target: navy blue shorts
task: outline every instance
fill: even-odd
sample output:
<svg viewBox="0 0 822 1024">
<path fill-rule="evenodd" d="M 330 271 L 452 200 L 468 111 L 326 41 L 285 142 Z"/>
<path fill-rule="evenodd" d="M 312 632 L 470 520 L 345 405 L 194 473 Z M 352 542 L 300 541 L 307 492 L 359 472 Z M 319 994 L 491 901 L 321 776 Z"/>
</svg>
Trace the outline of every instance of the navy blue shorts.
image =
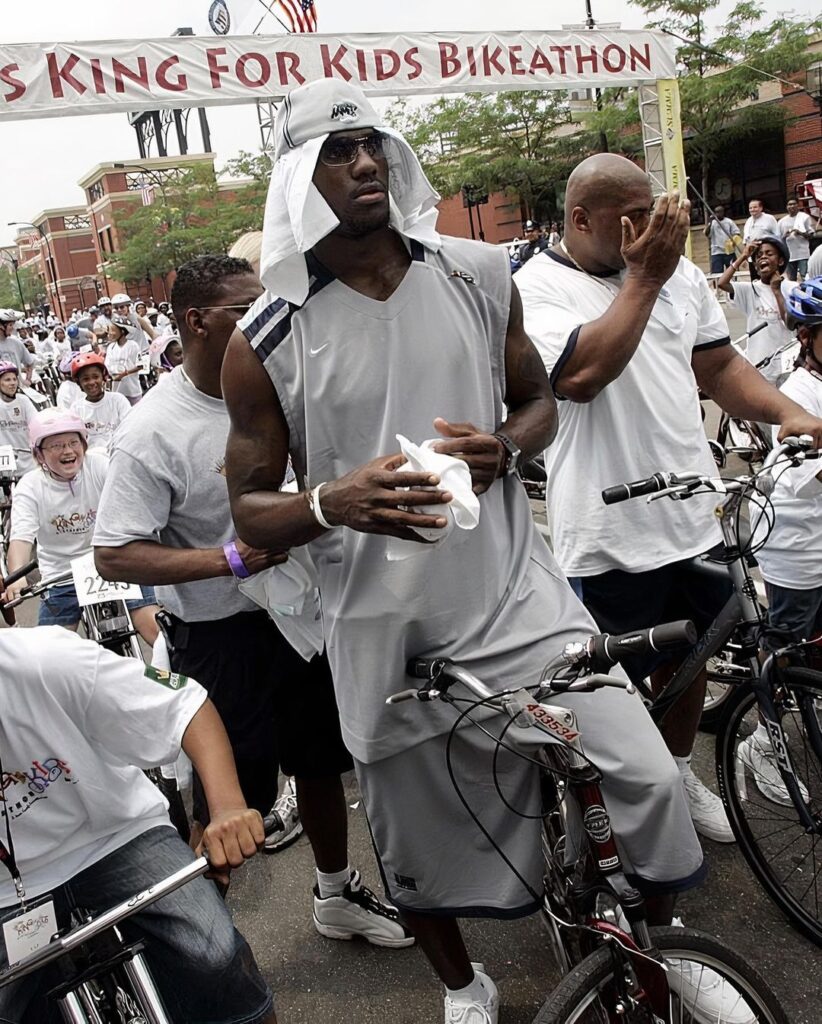
<svg viewBox="0 0 822 1024">
<path fill-rule="evenodd" d="M 714 564 L 707 570 L 695 567 L 692 559 L 669 564 L 646 572 L 634 573 L 621 570 L 612 570 L 595 576 L 575 577 L 572 584 L 602 632 L 617 634 L 654 626 L 664 622 L 688 619 L 693 621 L 700 636 L 732 595 L 731 579 L 723 568 Z M 622 662 L 625 670 L 634 683 L 640 682 L 671 657 L 664 654 L 652 654 L 645 656 L 626 656 Z"/>
<path fill-rule="evenodd" d="M 733 257 L 731 254 L 723 254 L 712 254 L 710 257 L 710 274 L 721 274 L 731 264 Z"/>
<path fill-rule="evenodd" d="M 79 622 L 81 617 L 81 610 L 73 583 L 62 586 L 52 587 L 41 597 L 41 603 L 39 611 L 38 624 L 42 626 L 48 625 L 73 626 Z M 130 611 L 152 605 L 157 603 L 153 588 L 145 586 L 141 588 L 143 595 L 142 599 L 126 600 L 126 605 Z"/>
<path fill-rule="evenodd" d="M 800 590 L 792 589 L 765 582 L 769 606 L 768 615 L 770 627 L 778 633 L 772 638 L 765 637 L 764 647 L 774 650 L 784 645 L 787 641 L 796 642 L 812 639 L 822 634 L 822 587 Z"/>
</svg>

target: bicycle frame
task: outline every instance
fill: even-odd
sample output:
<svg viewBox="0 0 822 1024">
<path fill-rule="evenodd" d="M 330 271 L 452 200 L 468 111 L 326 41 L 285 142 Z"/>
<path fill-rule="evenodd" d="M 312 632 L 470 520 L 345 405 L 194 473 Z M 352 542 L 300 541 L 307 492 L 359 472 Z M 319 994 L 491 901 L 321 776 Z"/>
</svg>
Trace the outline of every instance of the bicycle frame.
<svg viewBox="0 0 822 1024">
<path fill-rule="evenodd" d="M 680 665 L 666 686 L 649 707 L 649 712 L 656 723 L 661 724 L 682 695 L 693 683 L 708 663 L 727 643 L 738 628 L 742 626 L 743 652 L 747 654 L 753 680 L 758 678 L 759 671 L 757 635 L 763 624 L 762 614 L 757 600 L 755 586 L 740 550 L 736 527 L 737 512 L 743 498 L 742 492 L 731 492 L 716 510 L 723 536 L 724 551 L 730 561 L 727 567 L 734 591 L 716 617 Z"/>
<path fill-rule="evenodd" d="M 540 746 L 540 756 L 548 772 L 557 771 L 568 780 L 567 788 L 580 815 L 582 837 L 585 843 L 573 866 L 577 875 L 570 883 L 570 904 L 577 920 L 562 923 L 601 935 L 602 940 L 610 943 L 614 954 L 628 960 L 656 1018 L 665 1024 L 671 1020 L 670 995 L 660 954 L 654 947 L 649 933 L 644 898 L 627 880 L 599 783 L 600 774 L 585 756 L 575 713 L 564 706 L 544 703 L 524 689 L 512 693 L 496 694 L 460 666 L 449 665 L 445 673 L 450 678 L 461 682 L 482 700 L 498 700 L 497 706 L 515 722 L 508 736 L 518 728 L 534 726 L 547 735 L 550 741 Z M 596 894 L 604 890 L 618 901 L 631 925 L 633 936 L 595 916 Z M 557 922 L 562 920 L 550 906 L 550 892 L 546 891 L 544 905 L 560 967 L 567 971 L 577 958 L 563 939 Z M 585 684 L 615 685 L 610 676 L 586 676 Z M 617 972 L 623 987 L 620 997 L 628 999 L 626 974 Z M 450 699 L 447 693 L 431 690 L 426 699 Z M 588 877 L 586 852 L 591 854 L 595 877 Z M 562 818 L 568 826 L 567 807 Z"/>
</svg>

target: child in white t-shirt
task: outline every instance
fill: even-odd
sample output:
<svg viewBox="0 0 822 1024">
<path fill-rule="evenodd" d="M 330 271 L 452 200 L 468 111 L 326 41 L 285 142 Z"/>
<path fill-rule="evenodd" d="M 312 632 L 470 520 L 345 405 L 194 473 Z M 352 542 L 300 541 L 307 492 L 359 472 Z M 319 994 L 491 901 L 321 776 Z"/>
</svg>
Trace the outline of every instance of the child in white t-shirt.
<svg viewBox="0 0 822 1024">
<path fill-rule="evenodd" d="M 26 395 L 19 391 L 19 371 L 15 363 L 2 362 L 0 366 L 0 445 L 10 445 L 14 450 L 17 472 L 21 474 L 35 467 L 28 441 L 28 425 L 36 411 L 34 405 Z"/>
<path fill-rule="evenodd" d="M 38 467 L 24 475 L 15 489 L 11 517 L 11 536 L 8 554 L 9 571 L 13 573 L 30 562 L 35 542 L 42 579 L 48 580 L 70 571 L 72 560 L 91 551 L 93 532 L 108 463 L 107 455 L 100 450 L 88 452 L 86 426 L 76 414 L 53 408 L 34 415 L 29 426 L 29 442 Z M 80 608 L 73 583 L 50 588 L 43 597 L 39 613 L 39 625 L 61 625 L 75 630 L 80 620 Z M 154 617 L 158 610 L 152 588 L 144 588 L 142 600 L 127 601 L 136 628 L 148 644 L 153 644 L 159 630 Z M 17 596 L 28 583 L 24 577 L 8 588 L 9 599 Z"/>
<path fill-rule="evenodd" d="M 113 380 L 113 390 L 125 396 L 132 405 L 136 404 L 142 396 L 142 390 L 138 375 L 141 365 L 141 356 L 140 347 L 133 338 L 134 328 L 128 317 L 115 316 L 108 330 L 110 340 L 105 357 L 105 365 Z"/>
<path fill-rule="evenodd" d="M 83 393 L 70 409 L 84 421 L 88 434 L 88 449 L 101 448 L 109 451 L 115 430 L 133 407 L 124 395 L 106 390 L 106 379 L 108 375 L 105 365 L 105 358 L 99 354 L 90 352 L 77 355 L 72 362 L 71 374 Z"/>
<path fill-rule="evenodd" d="M 0 921 L 7 922 L 22 914 L 11 876 L 21 884 L 27 900 L 39 900 L 38 913 L 51 915 L 55 930 L 69 925 L 72 907 L 78 905 L 96 916 L 190 864 L 195 856 L 171 826 L 164 797 L 142 771 L 176 759 L 182 747 L 190 757 L 205 790 L 211 818 L 197 852 L 206 848 L 216 877 L 227 882 L 227 872 L 255 853 L 265 838 L 259 813 L 246 808 L 225 730 L 204 689 L 193 680 L 146 667 L 141 661 L 122 657 L 58 628 L 0 631 L 0 676 L 3 680 L 3 714 L 0 718 L 0 757 L 3 767 L 3 799 L 0 803 L 0 841 L 9 855 L 0 871 Z M 213 882 L 201 877 L 129 919 L 128 928 L 144 943 L 153 978 L 173 1020 L 276 1024 L 271 994 Z M 63 980 L 57 968 L 47 966 L 0 990 L 0 1021 L 46 1020 L 45 994 Z M 5 944 L 0 943 L 0 972 L 9 965 Z"/>
<path fill-rule="evenodd" d="M 757 555 L 768 594 L 770 623 L 784 638 L 797 641 L 810 639 L 822 634 L 822 461 L 806 460 L 797 466 L 777 471 L 772 499 L 774 522 L 769 538 Z M 792 292 L 789 301 L 789 319 L 796 324 L 802 351 L 803 365 L 793 371 L 781 390 L 810 413 L 822 417 L 822 278 L 807 280 Z M 757 511 L 751 509 L 752 522 L 756 521 Z"/>
</svg>

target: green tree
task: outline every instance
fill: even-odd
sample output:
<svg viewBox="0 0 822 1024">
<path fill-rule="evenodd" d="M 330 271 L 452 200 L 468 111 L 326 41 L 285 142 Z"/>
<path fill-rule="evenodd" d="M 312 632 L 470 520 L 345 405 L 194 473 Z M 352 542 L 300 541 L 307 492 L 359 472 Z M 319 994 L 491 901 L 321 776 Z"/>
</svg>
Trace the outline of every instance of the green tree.
<svg viewBox="0 0 822 1024">
<path fill-rule="evenodd" d="M 265 154 L 243 153 L 228 163 L 223 175 L 251 179 L 232 188 L 227 180 L 228 192 L 219 188 L 219 180 L 208 167 L 195 167 L 186 171 L 179 180 L 154 190 L 154 201 L 149 206 L 139 206 L 116 217 L 115 222 L 120 241 L 119 251 L 107 257 L 107 266 L 112 275 L 128 282 L 156 275 L 164 276 L 187 260 L 208 252 L 227 252 L 238 236 L 248 230 L 259 229 L 262 225 L 270 164 Z"/>
<path fill-rule="evenodd" d="M 12 264 L 9 258 L 5 256 L 0 261 L 0 308 L 12 308 L 22 312 L 20 293 Z M 32 267 L 18 267 L 17 273 L 23 294 L 24 306 L 29 309 L 34 309 L 45 296 L 45 291 L 42 280 Z"/>
<path fill-rule="evenodd" d="M 777 104 L 744 105 L 770 74 L 787 79 L 805 69 L 814 58 L 808 49 L 811 36 L 822 28 L 822 20 L 800 20 L 768 11 L 758 0 L 744 0 L 736 4 L 719 32 L 711 33 L 705 20 L 718 6 L 720 0 L 630 0 L 652 17 L 650 26 L 666 29 L 681 38 L 676 57 L 679 65 L 682 118 L 686 136 L 686 161 L 699 167 L 702 194 L 706 199 L 711 166 L 720 148 L 734 142 L 741 143 L 752 136 L 783 124 L 784 113 Z"/>
<path fill-rule="evenodd" d="M 393 104 L 388 113 L 388 122 L 403 133 L 419 157 L 434 186 L 444 195 L 453 195 L 466 185 L 479 192 L 499 191 L 519 196 L 529 217 L 546 217 L 555 213 L 557 200 L 556 184 L 567 176 L 579 157 L 579 140 L 558 134 L 558 129 L 571 123 L 565 94 L 541 91 L 508 91 L 492 95 L 474 94 L 441 98 L 422 107 L 412 107 L 403 101 Z"/>
</svg>

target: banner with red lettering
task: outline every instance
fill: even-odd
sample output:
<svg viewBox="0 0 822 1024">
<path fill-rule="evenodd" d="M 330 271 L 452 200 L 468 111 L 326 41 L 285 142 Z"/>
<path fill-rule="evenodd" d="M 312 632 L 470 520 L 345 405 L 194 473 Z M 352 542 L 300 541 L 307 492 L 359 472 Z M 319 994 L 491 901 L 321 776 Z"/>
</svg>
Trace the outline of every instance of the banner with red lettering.
<svg viewBox="0 0 822 1024">
<path fill-rule="evenodd" d="M 668 35 L 652 31 L 583 31 L 579 32 L 543 32 L 367 34 L 338 37 L 321 34 L 219 37 L 194 36 L 147 40 L 0 45 L 0 121 L 82 114 L 122 112 L 251 102 L 264 97 L 277 97 L 307 81 L 329 76 L 356 82 L 369 94 L 389 96 L 453 92 L 604 87 L 675 77 L 675 60 Z"/>
</svg>

